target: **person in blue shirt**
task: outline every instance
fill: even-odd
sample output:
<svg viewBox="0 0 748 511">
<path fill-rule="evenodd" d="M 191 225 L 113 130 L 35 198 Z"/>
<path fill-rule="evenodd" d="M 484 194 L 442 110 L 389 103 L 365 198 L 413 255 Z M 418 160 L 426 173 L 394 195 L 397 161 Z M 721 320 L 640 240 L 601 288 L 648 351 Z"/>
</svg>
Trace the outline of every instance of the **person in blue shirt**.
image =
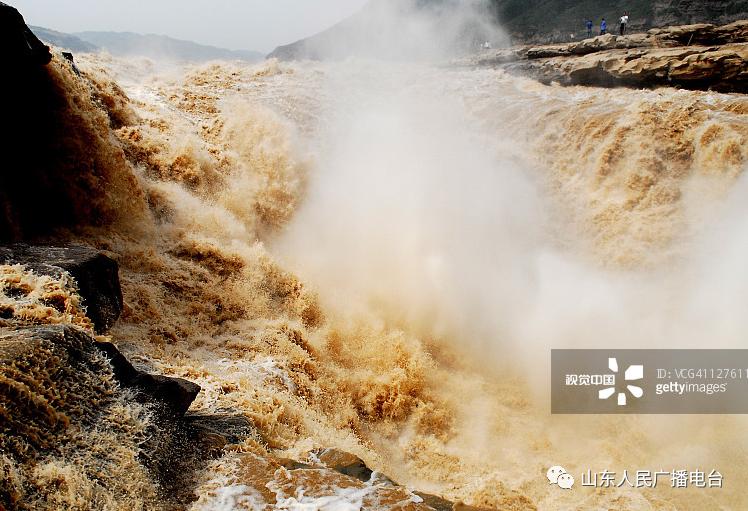
<svg viewBox="0 0 748 511">
<path fill-rule="evenodd" d="M 593 22 L 589 19 L 587 19 L 586 24 L 587 32 L 587 36 L 588 38 L 592 37 Z"/>
<path fill-rule="evenodd" d="M 607 32 L 607 23 L 604 17 L 602 19 L 600 27 L 600 35 L 605 35 Z"/>
</svg>

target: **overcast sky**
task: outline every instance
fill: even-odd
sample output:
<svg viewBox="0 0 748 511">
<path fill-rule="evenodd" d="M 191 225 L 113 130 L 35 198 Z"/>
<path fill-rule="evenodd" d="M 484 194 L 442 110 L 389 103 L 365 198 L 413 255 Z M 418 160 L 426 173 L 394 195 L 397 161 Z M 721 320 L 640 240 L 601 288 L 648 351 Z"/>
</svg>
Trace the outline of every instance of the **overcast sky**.
<svg viewBox="0 0 748 511">
<path fill-rule="evenodd" d="M 323 30 L 357 11 L 368 0 L 3 0 L 19 9 L 28 24 L 40 26 L 64 32 L 72 32 L 88 30 L 123 31 L 160 34 L 226 48 L 254 50 L 268 52 L 279 45 L 289 43 Z"/>
</svg>

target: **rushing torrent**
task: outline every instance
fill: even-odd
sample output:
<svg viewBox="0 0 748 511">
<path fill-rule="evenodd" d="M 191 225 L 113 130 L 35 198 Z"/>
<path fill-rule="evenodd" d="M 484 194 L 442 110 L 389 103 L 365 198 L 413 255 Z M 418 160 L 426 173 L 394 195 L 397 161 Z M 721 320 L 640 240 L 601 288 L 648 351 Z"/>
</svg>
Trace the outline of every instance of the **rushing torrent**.
<svg viewBox="0 0 748 511">
<path fill-rule="evenodd" d="M 748 100 L 744 96 L 662 89 L 651 91 L 551 87 L 491 70 L 469 70 L 364 61 L 286 64 L 270 61 L 254 67 L 229 63 L 162 69 L 147 61 L 81 55 L 80 66 L 96 100 L 83 115 L 98 119 L 106 109 L 113 135 L 97 145 L 114 154 L 109 170 L 125 185 L 106 191 L 127 206 L 112 227 L 86 229 L 73 235 L 117 255 L 127 308 L 111 335 L 131 359 L 161 372 L 196 381 L 203 389 L 192 410 L 230 410 L 250 417 L 257 437 L 199 470 L 194 509 L 301 509 L 310 502 L 325 510 L 388 506 L 369 501 L 366 485 L 317 496 L 313 488 L 335 488 L 335 481 L 296 481 L 262 471 L 268 452 L 300 460 L 313 448 L 338 448 L 358 455 L 372 468 L 405 485 L 473 505 L 511 509 L 587 509 L 660 510 L 743 509 L 748 503 L 743 487 L 747 451 L 742 417 L 550 416 L 547 390 L 550 347 L 738 347 L 748 329 L 744 306 L 748 291 L 743 269 L 748 250 L 748 182 L 741 176 L 748 160 Z M 23 472 L 27 485 L 68 487 L 45 505 L 86 509 L 105 502 L 108 510 L 158 508 L 158 495 L 145 475 L 134 471 L 131 480 L 102 488 L 90 469 L 99 448 L 87 457 L 52 459 L 37 471 Z M 570 471 L 691 468 L 718 469 L 728 484 L 720 491 L 616 488 L 575 492 L 552 491 L 544 477 L 547 467 L 561 463 Z M 56 57 L 51 66 L 64 87 L 88 94 L 65 63 Z M 123 425 L 98 432 L 91 442 L 114 445 Z M 138 410 L 123 410 L 122 418 L 142 435 Z"/>
</svg>

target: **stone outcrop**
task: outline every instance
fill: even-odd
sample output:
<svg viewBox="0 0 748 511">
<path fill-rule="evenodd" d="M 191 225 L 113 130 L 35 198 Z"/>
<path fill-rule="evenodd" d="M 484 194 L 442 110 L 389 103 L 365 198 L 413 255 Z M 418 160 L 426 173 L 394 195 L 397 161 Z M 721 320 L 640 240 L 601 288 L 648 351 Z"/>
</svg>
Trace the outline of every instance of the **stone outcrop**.
<svg viewBox="0 0 748 511">
<path fill-rule="evenodd" d="M 41 42 L 25 24 L 23 17 L 15 8 L 4 3 L 0 2 L 0 46 L 3 50 L 4 66 L 35 66 L 48 64 L 52 57 L 48 47 Z"/>
<path fill-rule="evenodd" d="M 636 34 L 622 37 L 609 34 L 574 43 L 536 47 L 530 46 L 500 50 L 460 61 L 458 65 L 498 66 L 512 73 L 534 78 L 544 83 L 558 83 L 562 85 L 583 85 L 609 87 L 623 86 L 644 88 L 663 86 L 673 86 L 691 89 L 742 92 L 748 91 L 748 21 L 740 21 L 724 26 L 702 24 L 654 29 L 645 34 Z"/>
<path fill-rule="evenodd" d="M 220 429 L 221 422 L 204 416 L 201 421 L 183 417 L 200 391 L 200 386 L 183 379 L 149 373 L 134 367 L 113 343 L 96 340 L 94 331 L 105 332 L 114 324 L 123 307 L 117 263 L 102 253 L 86 246 L 38 246 L 17 244 L 0 247 L 0 449 L 3 453 L 0 470 L 13 470 L 17 480 L 0 482 L 0 509 L 30 509 L 42 489 L 33 491 L 34 467 L 41 461 L 65 452 L 59 463 L 96 456 L 97 464 L 104 455 L 91 451 L 90 438 L 99 434 L 139 459 L 133 466 L 134 470 L 150 472 L 168 498 L 186 502 L 192 498 L 187 482 L 200 462 L 213 454 L 215 445 L 208 442 L 206 428 Z M 218 445 L 219 450 L 230 440 L 237 441 L 245 428 Z"/>
<path fill-rule="evenodd" d="M 683 47 L 705 47 L 748 43 L 748 21 L 739 21 L 729 25 L 721 26 L 706 24 L 699 24 L 652 29 L 645 33 L 620 36 L 609 34 L 571 43 L 531 47 L 525 47 L 524 56 L 528 59 L 579 56 L 610 50 L 625 50 L 635 48 L 649 48 L 653 49 Z"/>
<path fill-rule="evenodd" d="M 96 333 L 104 333 L 113 325 L 121 313 L 123 305 L 123 298 L 118 276 L 118 266 L 116 262 L 99 251 L 82 245 L 58 247 L 48 246 L 34 246 L 23 244 L 16 244 L 8 246 L 0 246 L 0 264 L 21 264 L 36 273 L 59 278 L 62 273 L 67 272 L 77 283 L 77 291 L 83 300 L 83 304 L 86 309 L 86 315 L 92 320 Z"/>
<path fill-rule="evenodd" d="M 3 57 L 3 78 L 0 82 L 3 121 L 0 125 L 0 152 L 8 160 L 0 168 L 0 243 L 36 239 L 54 239 L 62 230 L 73 231 L 90 226 L 105 227 L 117 222 L 132 222 L 147 210 L 145 199 L 120 144 L 111 133 L 115 115 L 109 117 L 103 91 L 99 91 L 96 81 L 84 75 L 79 77 L 70 63 L 57 53 L 52 54 L 30 31 L 15 8 L 2 4 L 0 8 L 0 45 Z"/>
<path fill-rule="evenodd" d="M 106 354 L 112 366 L 115 377 L 122 387 L 138 389 L 148 400 L 163 404 L 169 413 L 176 416 L 184 415 L 201 390 L 199 385 L 184 379 L 151 374 L 136 369 L 120 352 L 113 343 L 106 342 L 100 342 L 95 346 Z"/>
<path fill-rule="evenodd" d="M 75 288 L 69 291 L 80 295 L 85 312 L 97 333 L 104 333 L 112 326 L 122 311 L 123 301 L 116 262 L 102 253 L 92 248 L 80 245 L 62 246 L 35 246 L 24 244 L 16 244 L 8 246 L 0 246 L 0 265 L 22 265 L 24 271 L 59 279 L 72 278 Z M 198 385 L 182 379 L 150 374 L 136 369 L 119 351 L 115 345 L 109 342 L 96 342 L 82 330 L 75 337 L 82 341 L 88 338 L 87 349 L 101 351 L 109 359 L 114 377 L 122 387 L 136 389 L 148 400 L 165 405 L 169 413 L 176 416 L 183 416 L 201 389 Z M 12 314 L 8 319 L 21 331 L 25 322 L 20 319 L 14 322 Z M 24 300 L 23 292 L 16 294 L 16 298 Z M 7 289 L 7 285 L 0 281 L 0 285 Z"/>
<path fill-rule="evenodd" d="M 660 86 L 675 86 L 689 89 L 712 90 L 728 92 L 748 92 L 748 44 L 731 45 L 706 47 L 685 47 L 654 49 L 617 50 L 601 52 L 573 58 L 558 57 L 524 62 L 507 68 L 511 71 L 526 74 L 544 83 L 558 83 L 562 85 L 584 85 L 610 87 L 621 86 L 646 88 Z"/>
</svg>

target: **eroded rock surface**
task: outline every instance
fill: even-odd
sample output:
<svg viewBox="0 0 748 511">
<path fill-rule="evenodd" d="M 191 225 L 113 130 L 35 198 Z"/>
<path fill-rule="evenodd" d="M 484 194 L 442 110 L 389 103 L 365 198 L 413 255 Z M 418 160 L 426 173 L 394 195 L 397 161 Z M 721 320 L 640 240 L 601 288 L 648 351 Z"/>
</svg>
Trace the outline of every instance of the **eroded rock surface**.
<svg viewBox="0 0 748 511">
<path fill-rule="evenodd" d="M 691 89 L 712 90 L 727 92 L 748 92 L 748 21 L 739 21 L 725 26 L 700 24 L 653 29 L 646 33 L 620 37 L 610 34 L 572 43 L 546 46 L 529 46 L 499 50 L 460 61 L 460 65 L 499 66 L 515 74 L 525 75 L 545 83 L 558 83 L 562 85 L 573 85 L 642 87 L 673 86 Z"/>
<path fill-rule="evenodd" d="M 102 509 L 116 495 L 141 495 L 143 507 L 150 508 L 157 502 L 173 501 L 181 505 L 192 499 L 189 482 L 196 467 L 213 454 L 200 429 L 182 417 L 201 389 L 198 385 L 182 379 L 148 373 L 134 367 L 112 343 L 96 339 L 94 328 L 103 332 L 113 324 L 123 307 L 116 263 L 98 251 L 82 246 L 46 246 L 14 245 L 0 248 L 0 453 L 0 509 L 70 508 L 77 501 L 75 495 L 57 490 L 53 480 L 87 481 L 89 501 L 100 504 Z M 97 444 L 109 446 L 106 453 L 96 448 Z"/>
</svg>

